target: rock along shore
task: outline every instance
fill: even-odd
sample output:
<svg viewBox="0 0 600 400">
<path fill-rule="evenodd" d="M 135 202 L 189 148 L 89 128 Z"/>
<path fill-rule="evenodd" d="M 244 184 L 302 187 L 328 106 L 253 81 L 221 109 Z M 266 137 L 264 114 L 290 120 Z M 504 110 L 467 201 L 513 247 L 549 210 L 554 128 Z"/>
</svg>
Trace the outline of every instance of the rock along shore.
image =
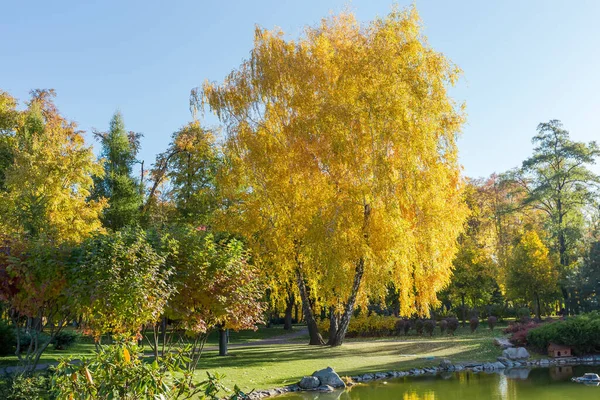
<svg viewBox="0 0 600 400">
<path fill-rule="evenodd" d="M 600 364 L 600 355 L 593 356 L 571 357 L 552 359 L 545 358 L 534 360 L 523 359 L 519 360 L 512 360 L 506 357 L 498 357 L 496 362 L 462 362 L 454 363 L 444 358 L 437 367 L 414 368 L 404 371 L 371 372 L 351 377 L 353 383 L 369 382 L 393 378 L 433 375 L 452 372 L 469 371 L 476 373 L 503 373 L 511 377 L 525 379 L 528 373 L 522 374 L 529 368 L 570 365 L 589 365 Z M 288 393 L 304 391 L 333 391 L 333 385 L 323 385 L 315 374 L 325 371 L 332 372 L 337 376 L 331 367 L 320 371 L 316 371 L 311 377 L 304 377 L 300 383 L 277 388 L 255 391 L 247 395 L 249 399 L 259 399 Z M 299 386 L 304 382 L 305 389 Z M 345 382 L 343 386 L 339 385 L 336 387 L 346 387 Z"/>
</svg>

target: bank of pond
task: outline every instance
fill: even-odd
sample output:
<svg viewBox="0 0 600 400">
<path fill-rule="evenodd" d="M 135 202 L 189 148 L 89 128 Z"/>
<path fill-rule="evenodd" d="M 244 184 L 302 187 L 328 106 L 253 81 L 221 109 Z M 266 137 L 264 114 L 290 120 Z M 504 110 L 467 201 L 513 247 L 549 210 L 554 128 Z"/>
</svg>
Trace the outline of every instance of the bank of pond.
<svg viewBox="0 0 600 400">
<path fill-rule="evenodd" d="M 329 393 L 313 392 L 299 392 L 282 395 L 276 398 L 283 400 L 359 400 L 458 400 L 481 399 L 506 400 L 531 400 L 535 399 L 554 400 L 575 399 L 579 400 L 598 399 L 600 395 L 600 386 L 573 383 L 571 378 L 590 373 L 600 373 L 600 365 L 581 365 L 577 366 L 561 365 L 559 366 L 532 368 L 519 368 L 490 372 L 475 372 L 467 370 L 441 373 L 433 375 L 407 376 L 358 384 L 344 390 L 337 390 Z"/>
</svg>

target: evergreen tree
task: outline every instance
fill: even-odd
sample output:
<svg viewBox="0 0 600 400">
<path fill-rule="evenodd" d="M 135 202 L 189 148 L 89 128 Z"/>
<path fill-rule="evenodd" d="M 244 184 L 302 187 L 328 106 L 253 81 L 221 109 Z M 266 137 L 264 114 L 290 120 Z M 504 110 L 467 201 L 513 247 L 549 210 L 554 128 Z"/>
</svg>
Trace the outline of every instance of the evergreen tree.
<svg viewBox="0 0 600 400">
<path fill-rule="evenodd" d="M 102 144 L 102 151 L 101 156 L 104 161 L 104 177 L 96 179 L 94 192 L 92 198 L 96 199 L 104 197 L 108 200 L 108 207 L 102 215 L 102 221 L 104 226 L 113 230 L 118 230 L 125 226 L 138 224 L 143 198 L 143 189 L 140 181 L 133 177 L 133 166 L 137 161 L 136 157 L 139 149 L 140 134 L 126 131 L 121 112 L 116 112 L 111 119 L 109 132 L 95 132 L 95 135 Z"/>
</svg>

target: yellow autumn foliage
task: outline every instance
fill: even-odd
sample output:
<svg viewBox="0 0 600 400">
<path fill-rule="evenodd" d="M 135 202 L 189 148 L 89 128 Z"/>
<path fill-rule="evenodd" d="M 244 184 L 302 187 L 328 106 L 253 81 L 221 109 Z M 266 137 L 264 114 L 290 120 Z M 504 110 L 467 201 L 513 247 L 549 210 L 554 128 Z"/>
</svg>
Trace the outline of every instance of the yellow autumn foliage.
<svg viewBox="0 0 600 400">
<path fill-rule="evenodd" d="M 219 83 L 208 82 L 192 93 L 192 103 L 202 112 L 206 106 L 224 122 L 227 135 L 225 154 L 228 164 L 219 182 L 228 206 L 219 218 L 218 225 L 245 236 L 272 283 L 274 295 L 300 268 L 314 298 L 324 305 L 342 307 L 359 285 L 357 304 L 365 303 L 368 296 L 383 296 L 390 281 L 398 288 L 402 314 L 427 314 L 430 306 L 437 303 L 436 293 L 448 284 L 458 235 L 467 211 L 461 198 L 462 182 L 457 156 L 456 138 L 464 120 L 463 108 L 449 97 L 446 89 L 459 78 L 460 70 L 445 57 L 431 48 L 421 33 L 421 23 L 417 11 L 412 7 L 406 10 L 395 9 L 386 16 L 362 26 L 350 12 L 324 19 L 318 26 L 306 28 L 304 35 L 296 40 L 287 40 L 282 31 L 257 28 L 251 57 Z"/>
</svg>

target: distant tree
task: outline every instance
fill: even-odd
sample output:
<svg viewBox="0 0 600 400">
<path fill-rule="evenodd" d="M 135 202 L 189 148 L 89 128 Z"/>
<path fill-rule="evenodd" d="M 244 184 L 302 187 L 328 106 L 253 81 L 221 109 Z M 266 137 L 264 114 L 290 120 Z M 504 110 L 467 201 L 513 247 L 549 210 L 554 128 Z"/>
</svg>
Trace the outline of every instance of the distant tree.
<svg viewBox="0 0 600 400">
<path fill-rule="evenodd" d="M 466 324 L 466 313 L 467 305 L 474 307 L 489 303 L 494 290 L 497 286 L 497 265 L 493 260 L 494 248 L 494 231 L 492 206 L 488 186 L 479 181 L 470 180 L 466 186 L 463 195 L 470 212 L 465 222 L 465 229 L 458 239 L 458 251 L 453 261 L 454 271 L 447 293 L 452 297 L 460 299 L 463 328 Z"/>
<path fill-rule="evenodd" d="M 513 250 L 508 273 L 507 285 L 507 289 L 510 295 L 513 299 L 529 301 L 535 302 L 537 319 L 541 319 L 541 301 L 552 297 L 556 295 L 557 291 L 558 272 L 555 264 L 551 258 L 548 249 L 535 231 L 531 230 L 525 232 L 515 246 Z"/>
<path fill-rule="evenodd" d="M 180 222 L 200 225 L 209 223 L 211 214 L 217 206 L 217 201 L 215 179 L 221 160 L 212 132 L 202 128 L 198 122 L 194 121 L 173 134 L 172 140 L 167 151 L 158 155 L 152 174 L 153 183 L 151 187 L 147 204 L 147 208 L 156 204 L 159 186 L 167 180 L 169 189 L 163 195 L 171 200 L 176 212 L 170 217 Z"/>
<path fill-rule="evenodd" d="M 582 208 L 591 203 L 594 197 L 594 187 L 600 182 L 600 178 L 588 168 L 594 163 L 600 152 L 596 142 L 584 143 L 572 141 L 559 120 L 552 120 L 546 123 L 539 123 L 536 134 L 531 141 L 536 145 L 533 155 L 523 162 L 522 168 L 517 175 L 517 180 L 527 192 L 523 204 L 543 211 L 548 217 L 548 228 L 552 238 L 553 248 L 559 256 L 561 280 L 561 288 L 568 312 L 571 307 L 565 279 L 578 256 L 577 252 L 578 241 L 581 237 L 583 225 Z"/>
<path fill-rule="evenodd" d="M 133 167 L 137 161 L 136 157 L 140 146 L 141 134 L 126 131 L 121 112 L 116 112 L 111 119 L 108 132 L 93 132 L 102 145 L 101 155 L 104 168 L 104 174 L 96 178 L 92 199 L 98 199 L 107 198 L 108 206 L 104 211 L 102 218 L 103 225 L 113 230 L 118 230 L 128 225 L 139 223 L 140 214 L 143 201 L 143 191 L 140 180 L 133 177 Z"/>
</svg>

